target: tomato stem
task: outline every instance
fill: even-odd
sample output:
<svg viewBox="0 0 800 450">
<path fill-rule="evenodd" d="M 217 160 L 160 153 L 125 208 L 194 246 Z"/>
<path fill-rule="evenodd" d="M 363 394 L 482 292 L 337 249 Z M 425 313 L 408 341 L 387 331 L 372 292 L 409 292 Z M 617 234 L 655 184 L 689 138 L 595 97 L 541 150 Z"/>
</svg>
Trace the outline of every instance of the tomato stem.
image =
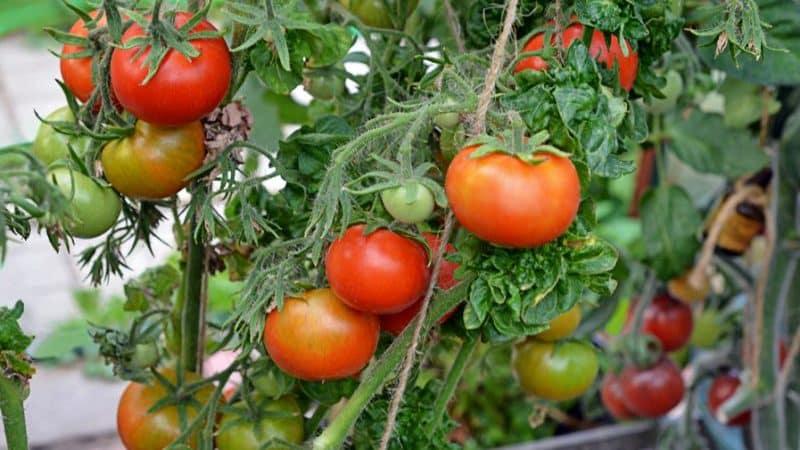
<svg viewBox="0 0 800 450">
<path fill-rule="evenodd" d="M 196 214 L 192 214 L 189 220 L 188 253 L 186 267 L 186 279 L 184 289 L 183 307 L 181 317 L 181 359 L 184 369 L 200 373 L 202 368 L 202 350 L 203 314 L 205 299 L 205 260 L 206 256 L 205 239 L 205 233 L 202 228 L 198 229 L 198 224 Z M 198 184 L 193 184 L 192 195 L 196 195 L 205 188 Z"/>
<path fill-rule="evenodd" d="M 28 444 L 25 417 L 23 405 L 23 387 L 18 383 L 10 379 L 4 377 L 0 377 L 0 412 L 2 416 L 6 440 L 7 450 L 28 450 Z"/>
<path fill-rule="evenodd" d="M 381 390 L 385 383 L 404 359 L 413 337 L 413 327 L 406 327 L 404 331 L 399 335 L 383 354 L 378 362 L 365 370 L 361 378 L 362 382 L 336 417 L 322 433 L 313 440 L 312 446 L 313 450 L 331 450 L 340 448 L 350 430 L 373 396 Z M 427 333 L 434 324 L 453 308 L 466 298 L 472 278 L 461 281 L 459 285 L 448 291 L 438 294 L 430 307 L 430 312 L 427 316 L 421 333 Z"/>
<path fill-rule="evenodd" d="M 434 403 L 432 420 L 427 427 L 427 434 L 432 436 L 441 424 L 442 417 L 446 414 L 446 408 L 449 401 L 452 397 L 462 377 L 467 364 L 480 339 L 472 336 L 467 336 L 463 342 L 440 391 Z"/>
</svg>

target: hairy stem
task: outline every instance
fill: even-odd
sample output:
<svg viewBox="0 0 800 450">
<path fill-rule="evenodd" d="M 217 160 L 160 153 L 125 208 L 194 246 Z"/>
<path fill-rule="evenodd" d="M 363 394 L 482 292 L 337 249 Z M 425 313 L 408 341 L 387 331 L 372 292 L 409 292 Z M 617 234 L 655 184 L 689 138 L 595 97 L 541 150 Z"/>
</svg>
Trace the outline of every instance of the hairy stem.
<svg viewBox="0 0 800 450">
<path fill-rule="evenodd" d="M 205 300 L 204 295 L 205 273 L 205 233 L 202 229 L 196 230 L 198 222 L 195 214 L 191 214 L 189 221 L 188 250 L 185 279 L 183 306 L 181 317 L 181 359 L 184 369 L 195 372 L 200 373 L 202 368 L 202 342 L 203 320 L 202 313 Z M 194 195 L 198 190 L 205 189 L 200 184 L 194 184 L 192 190 Z"/>
<path fill-rule="evenodd" d="M 467 337 L 462 344 L 441 389 L 438 394 L 433 407 L 433 418 L 427 429 L 427 434 L 432 435 L 438 429 L 441 424 L 442 418 L 446 413 L 446 408 L 449 401 L 452 397 L 461 379 L 469 359 L 480 340 L 474 337 Z"/>
<path fill-rule="evenodd" d="M 0 377 L 0 412 L 2 416 L 6 440 L 6 445 L 8 450 L 28 450 L 28 445 L 27 435 L 23 403 L 23 388 L 17 383 L 5 377 Z"/>
</svg>

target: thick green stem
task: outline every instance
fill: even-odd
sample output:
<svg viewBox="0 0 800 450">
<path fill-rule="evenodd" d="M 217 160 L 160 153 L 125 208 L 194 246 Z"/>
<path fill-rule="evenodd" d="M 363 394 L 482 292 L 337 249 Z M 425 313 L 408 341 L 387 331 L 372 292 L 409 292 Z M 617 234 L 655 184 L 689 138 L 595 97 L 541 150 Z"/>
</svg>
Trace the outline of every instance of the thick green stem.
<svg viewBox="0 0 800 450">
<path fill-rule="evenodd" d="M 205 259 L 205 234 L 203 230 L 197 230 L 197 219 L 195 214 L 191 214 L 189 221 L 188 252 L 186 267 L 183 306 L 181 314 L 181 359 L 184 369 L 197 372 L 201 371 L 202 352 L 203 312 L 204 307 Z M 193 194 L 205 188 L 200 185 L 196 183 L 193 187 Z"/>
<path fill-rule="evenodd" d="M 432 420 L 427 429 L 427 434 L 431 436 L 440 425 L 442 417 L 446 414 L 446 408 L 449 401 L 452 397 L 461 379 L 468 362 L 480 339 L 473 337 L 467 337 L 461 346 L 454 362 L 434 403 Z"/>
<path fill-rule="evenodd" d="M 406 327 L 385 352 L 377 363 L 366 370 L 361 378 L 362 382 L 336 417 L 323 432 L 313 440 L 312 446 L 313 450 L 332 450 L 340 448 L 346 438 L 349 431 L 371 399 L 383 386 L 403 360 L 411 343 L 413 335 L 413 327 Z M 468 279 L 449 291 L 439 294 L 431 306 L 422 329 L 422 333 L 427 333 L 436 322 L 465 298 L 472 280 Z"/>
<path fill-rule="evenodd" d="M 4 377 L 0 377 L 0 412 L 2 416 L 6 440 L 7 450 L 28 450 L 28 444 L 24 411 L 23 404 L 23 388 L 17 383 Z"/>
</svg>

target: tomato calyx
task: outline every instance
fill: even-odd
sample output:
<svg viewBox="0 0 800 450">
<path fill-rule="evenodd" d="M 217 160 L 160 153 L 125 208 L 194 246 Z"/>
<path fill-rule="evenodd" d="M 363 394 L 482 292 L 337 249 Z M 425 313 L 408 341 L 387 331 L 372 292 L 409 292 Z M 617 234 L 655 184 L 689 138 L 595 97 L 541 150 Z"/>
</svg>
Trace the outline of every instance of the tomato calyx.
<svg viewBox="0 0 800 450">
<path fill-rule="evenodd" d="M 137 36 L 129 39 L 117 48 L 124 50 L 137 49 L 133 59 L 139 59 L 146 51 L 150 51 L 141 65 L 149 70 L 141 85 L 146 85 L 157 73 L 162 62 L 169 51 L 174 49 L 189 60 L 200 56 L 200 52 L 189 42 L 193 40 L 216 38 L 223 36 L 221 31 L 191 31 L 205 19 L 211 6 L 211 2 L 207 3 L 203 9 L 193 15 L 186 23 L 179 27 L 174 26 L 174 18 L 178 11 L 169 11 L 162 16 L 160 12 L 161 2 L 156 0 L 151 15 L 145 16 L 136 13 L 130 10 L 126 10 L 126 14 L 138 25 L 147 32 L 144 36 Z"/>
<path fill-rule="evenodd" d="M 544 153 L 555 155 L 560 157 L 569 158 L 571 154 L 563 151 L 552 145 L 546 143 L 550 137 L 548 130 L 543 130 L 529 137 L 525 136 L 525 127 L 516 124 L 510 129 L 503 133 L 499 137 L 484 135 L 468 141 L 466 146 L 475 145 L 480 146 L 468 158 L 475 159 L 491 154 L 500 153 L 515 157 L 526 163 L 535 165 L 548 160 L 540 155 Z"/>
</svg>

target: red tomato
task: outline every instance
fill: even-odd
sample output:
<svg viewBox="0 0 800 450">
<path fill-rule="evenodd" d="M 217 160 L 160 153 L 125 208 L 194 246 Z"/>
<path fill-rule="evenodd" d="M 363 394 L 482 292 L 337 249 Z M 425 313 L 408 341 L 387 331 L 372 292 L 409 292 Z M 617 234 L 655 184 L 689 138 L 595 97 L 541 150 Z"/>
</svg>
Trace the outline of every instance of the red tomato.
<svg viewBox="0 0 800 450">
<path fill-rule="evenodd" d="M 443 290 L 448 290 L 458 284 L 458 282 L 454 276 L 455 271 L 461 265 L 446 259 L 442 259 L 436 285 Z M 432 257 L 435 259 L 438 250 L 440 246 L 441 241 L 437 235 L 426 232 L 422 234 L 426 241 L 432 252 Z M 448 243 L 445 249 L 445 253 L 456 254 L 456 249 L 452 244 Z"/>
<path fill-rule="evenodd" d="M 617 36 L 612 35 L 610 51 L 603 34 L 598 30 L 594 30 L 589 50 L 591 55 L 610 69 L 617 65 L 620 86 L 627 91 L 630 91 L 636 78 L 638 69 L 638 54 L 634 52 L 629 43 L 626 43 L 628 50 L 628 56 L 624 56 Z M 524 70 L 530 69 L 538 71 L 546 70 L 548 66 L 546 61 L 538 55 L 524 58 L 518 62 L 514 70 L 517 73 Z M 566 28 L 562 34 L 562 46 L 566 49 L 577 39 L 581 38 L 584 28 L 581 23 L 574 23 Z M 544 32 L 532 37 L 523 48 L 522 52 L 530 52 L 542 50 L 544 46 Z M 551 44 L 555 44 L 556 38 L 552 35 Z"/>
<path fill-rule="evenodd" d="M 621 375 L 622 390 L 624 401 L 629 410 L 642 417 L 653 418 L 663 416 L 681 402 L 685 389 L 683 380 L 680 372 L 676 365 L 668 358 L 662 357 L 659 361 L 650 367 L 642 368 L 630 366 L 625 369 Z"/>
<path fill-rule="evenodd" d="M 142 85 L 149 69 L 142 65 L 151 51 L 148 47 L 140 56 L 135 57 L 140 48 L 116 49 L 112 55 L 110 73 L 113 89 L 121 105 L 138 118 L 150 123 L 163 126 L 177 126 L 198 120 L 218 106 L 226 93 L 231 79 L 231 56 L 225 41 L 222 37 L 190 40 L 190 44 L 201 54 L 191 60 L 173 49 L 168 51 L 157 72 L 146 84 Z M 122 42 L 147 34 L 139 25 L 133 24 L 123 35 Z M 215 26 L 203 19 L 191 32 L 216 31 Z M 191 17 L 191 13 L 179 12 L 175 18 L 175 27 L 183 26 Z"/>
<path fill-rule="evenodd" d="M 636 414 L 631 411 L 625 404 L 621 380 L 619 376 L 609 371 L 603 381 L 601 389 L 601 398 L 605 407 L 612 416 L 618 420 L 626 420 L 635 418 Z"/>
<path fill-rule="evenodd" d="M 273 361 L 283 370 L 291 375 L 304 380 L 315 381 L 339 379 L 356 375 L 369 362 L 377 346 L 380 330 L 379 319 L 374 315 L 357 311 L 347 306 L 329 289 L 315 289 L 304 293 L 301 298 L 286 298 L 281 310 L 274 310 L 267 315 L 263 338 L 266 349 Z"/>
<path fill-rule="evenodd" d="M 693 327 L 693 315 L 690 307 L 665 294 L 655 296 L 652 302 L 644 311 L 642 326 L 642 332 L 649 334 L 657 338 L 661 344 L 663 351 L 670 352 L 683 347 L 691 338 Z"/>
<path fill-rule="evenodd" d="M 576 169 L 569 159 L 548 153 L 540 153 L 534 156 L 545 160 L 537 164 L 530 164 L 507 154 L 495 153 L 475 158 L 469 157 L 479 146 L 474 145 L 463 148 L 453 160 L 447 171 L 445 185 L 447 197 L 455 215 L 461 225 L 481 239 L 500 245 L 518 248 L 534 247 L 555 239 L 567 230 L 577 213 L 580 201 L 580 183 Z"/>
<path fill-rule="evenodd" d="M 422 297 L 426 291 L 430 276 L 427 253 L 421 244 L 388 230 L 382 228 L 364 237 L 364 225 L 357 225 L 349 228 L 342 237 L 334 241 L 328 250 L 325 262 L 327 277 L 332 290 L 349 306 L 360 311 L 381 314 L 395 313 L 407 308 Z"/>
<path fill-rule="evenodd" d="M 74 96 L 82 102 L 86 102 L 90 98 L 95 86 L 92 79 L 92 56 L 70 59 L 66 58 L 60 59 L 60 71 L 64 82 Z M 69 31 L 70 34 L 82 37 L 87 37 L 89 32 L 82 19 L 78 19 L 72 26 Z M 65 44 L 62 49 L 62 55 L 68 55 L 85 51 L 87 49 L 77 45 L 69 44 Z M 97 24 L 101 26 L 106 25 L 106 18 L 104 15 Z M 98 11 L 93 11 L 88 14 L 93 18 L 97 16 Z"/>
<path fill-rule="evenodd" d="M 721 405 L 735 394 L 741 383 L 738 377 L 726 374 L 716 376 L 710 387 L 708 397 L 708 406 L 711 413 L 715 418 L 718 410 Z M 732 426 L 742 426 L 748 424 L 751 418 L 751 412 L 747 410 L 728 420 L 726 424 Z"/>
</svg>

